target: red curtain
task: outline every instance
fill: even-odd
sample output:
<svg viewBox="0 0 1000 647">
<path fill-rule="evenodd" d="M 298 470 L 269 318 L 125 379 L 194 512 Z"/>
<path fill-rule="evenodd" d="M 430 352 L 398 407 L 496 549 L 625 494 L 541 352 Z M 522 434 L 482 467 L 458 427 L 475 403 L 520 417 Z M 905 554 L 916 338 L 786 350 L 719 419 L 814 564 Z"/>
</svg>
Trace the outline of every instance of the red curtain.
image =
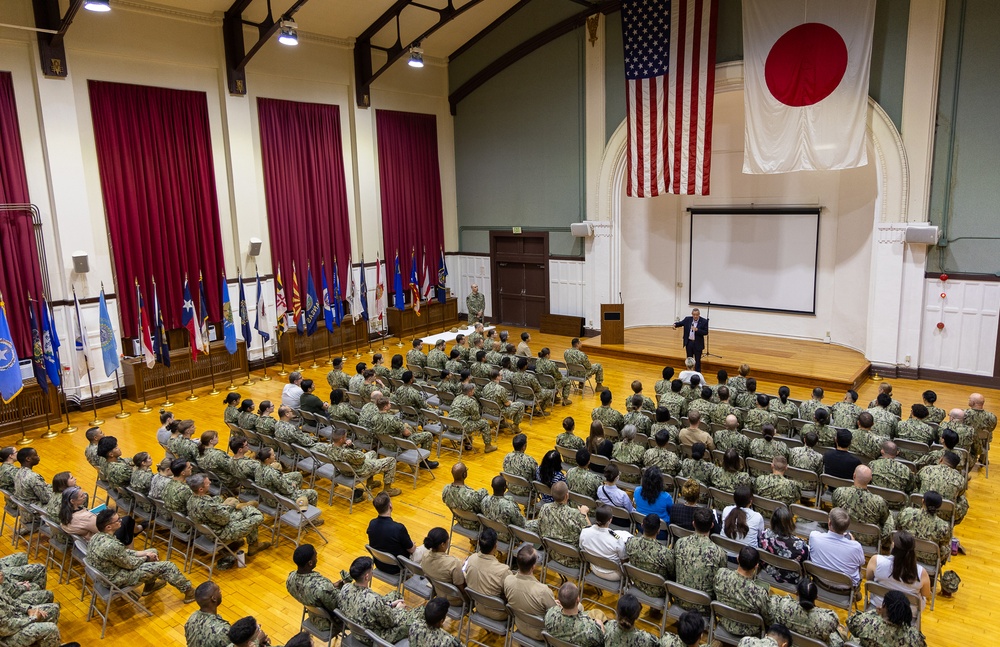
<svg viewBox="0 0 1000 647">
<path fill-rule="evenodd" d="M 262 98 L 258 98 L 258 115 L 260 128 L 265 194 L 273 262 L 276 269 L 280 263 L 283 284 L 291 306 L 292 262 L 298 273 L 299 292 L 304 302 L 306 294 L 306 267 L 310 262 L 317 293 L 321 293 L 320 265 L 325 259 L 331 295 L 333 299 L 333 263 L 336 256 L 342 297 L 346 299 L 349 286 L 347 263 L 352 252 L 340 123 L 339 106 Z"/>
<path fill-rule="evenodd" d="M 28 316 L 28 292 L 37 300 L 43 296 L 42 280 L 31 210 L 0 211 L 0 291 L 4 299 L 14 345 L 21 359 L 31 357 L 31 337 Z M 0 72 L 0 204 L 25 204 L 30 203 L 11 72 Z"/>
<path fill-rule="evenodd" d="M 376 113 L 384 253 L 389 271 L 387 286 L 393 286 L 394 258 L 398 249 L 404 290 L 408 292 L 411 267 L 411 250 L 416 250 L 417 274 L 420 279 L 426 249 L 428 267 L 436 274 L 440 252 L 444 242 L 442 200 L 435 115 L 383 110 Z"/>
<path fill-rule="evenodd" d="M 200 270 L 204 275 L 210 320 L 221 320 L 220 275 L 224 264 L 206 93 L 90 80 L 89 89 L 101 183 L 111 243 L 123 331 L 126 336 L 136 336 L 137 316 L 134 282 L 138 278 L 147 307 L 153 307 L 151 278 L 155 278 L 166 328 L 181 328 L 184 273 L 195 287 Z"/>
</svg>

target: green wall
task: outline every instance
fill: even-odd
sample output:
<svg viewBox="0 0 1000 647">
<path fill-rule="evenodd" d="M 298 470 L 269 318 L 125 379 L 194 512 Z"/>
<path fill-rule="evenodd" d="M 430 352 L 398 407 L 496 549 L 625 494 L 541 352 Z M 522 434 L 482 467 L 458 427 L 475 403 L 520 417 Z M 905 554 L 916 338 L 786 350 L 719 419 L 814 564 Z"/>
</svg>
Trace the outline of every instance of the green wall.
<svg viewBox="0 0 1000 647">
<path fill-rule="evenodd" d="M 1000 56 L 1000 6 L 993 2 L 959 0 L 947 4 L 940 82 L 929 220 L 942 227 L 942 244 L 930 251 L 928 269 L 933 272 L 964 272 L 1000 275 L 1000 184 L 997 177 L 1000 166 L 1000 123 L 995 80 L 992 76 Z"/>
</svg>

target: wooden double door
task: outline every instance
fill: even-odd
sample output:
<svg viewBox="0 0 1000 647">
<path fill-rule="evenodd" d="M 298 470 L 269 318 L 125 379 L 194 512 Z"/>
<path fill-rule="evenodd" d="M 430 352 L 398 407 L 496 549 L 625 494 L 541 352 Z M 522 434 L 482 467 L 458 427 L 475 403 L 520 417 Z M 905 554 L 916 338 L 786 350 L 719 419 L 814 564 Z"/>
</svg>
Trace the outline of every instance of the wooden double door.
<svg viewBox="0 0 1000 647">
<path fill-rule="evenodd" d="M 517 234 L 506 231 L 490 231 L 490 244 L 493 314 L 496 321 L 507 324 L 538 328 L 543 314 L 549 313 L 549 280 L 548 263 L 549 249 L 548 232 L 528 232 Z"/>
</svg>

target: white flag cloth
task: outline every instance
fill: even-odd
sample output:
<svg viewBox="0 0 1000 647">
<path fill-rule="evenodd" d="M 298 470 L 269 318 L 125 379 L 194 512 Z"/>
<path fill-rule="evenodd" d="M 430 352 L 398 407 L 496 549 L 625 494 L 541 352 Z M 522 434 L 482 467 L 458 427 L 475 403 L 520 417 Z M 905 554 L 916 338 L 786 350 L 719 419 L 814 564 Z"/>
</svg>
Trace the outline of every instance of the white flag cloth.
<svg viewBox="0 0 1000 647">
<path fill-rule="evenodd" d="M 875 9 L 875 0 L 743 0 L 744 73 L 745 77 L 745 138 L 744 173 L 780 173 L 803 170 L 825 170 L 851 168 L 867 165 L 865 142 L 867 102 Z"/>
<path fill-rule="evenodd" d="M 354 323 L 362 316 L 362 308 L 361 297 L 357 287 L 352 261 L 349 257 L 349 289 L 348 300 L 350 308 L 350 314 Z M 361 267 L 361 272 L 365 271 L 363 263 Z"/>
<path fill-rule="evenodd" d="M 75 347 L 77 358 L 77 368 L 81 376 L 87 376 L 90 366 L 90 348 L 88 334 L 82 315 L 78 299 L 74 291 L 74 304 L 77 324 L 76 328 Z"/>
</svg>

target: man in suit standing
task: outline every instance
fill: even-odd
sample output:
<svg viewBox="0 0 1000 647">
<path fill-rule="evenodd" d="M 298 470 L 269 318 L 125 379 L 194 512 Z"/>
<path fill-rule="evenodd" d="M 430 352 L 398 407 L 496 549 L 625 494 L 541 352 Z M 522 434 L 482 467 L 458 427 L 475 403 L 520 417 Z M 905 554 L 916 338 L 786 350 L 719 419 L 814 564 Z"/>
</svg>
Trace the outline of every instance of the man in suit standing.
<svg viewBox="0 0 1000 647">
<path fill-rule="evenodd" d="M 683 337 L 682 341 L 688 357 L 694 358 L 695 362 L 695 371 L 701 373 L 701 357 L 705 347 L 705 342 L 704 338 L 708 335 L 708 320 L 700 317 L 700 310 L 696 308 L 692 310 L 691 316 L 686 317 L 674 323 L 674 327 L 683 327 Z"/>
</svg>

